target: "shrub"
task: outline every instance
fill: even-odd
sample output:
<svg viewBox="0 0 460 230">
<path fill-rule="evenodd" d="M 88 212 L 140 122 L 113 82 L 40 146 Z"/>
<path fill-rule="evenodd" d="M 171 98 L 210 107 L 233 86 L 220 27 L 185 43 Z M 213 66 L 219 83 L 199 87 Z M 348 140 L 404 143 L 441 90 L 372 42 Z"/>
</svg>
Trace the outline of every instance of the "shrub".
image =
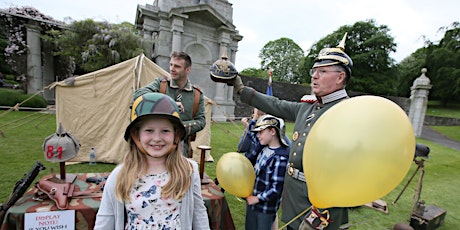
<svg viewBox="0 0 460 230">
<path fill-rule="evenodd" d="M 24 102 L 21 106 L 22 107 L 40 108 L 44 108 L 47 106 L 47 102 L 42 96 L 38 95 L 33 96 L 32 94 L 24 94 L 21 90 L 5 89 L 0 89 L 0 106 L 14 106 L 18 103 L 20 103 Z M 29 97 L 34 96 L 31 98 Z M 26 102 L 23 101 L 27 100 Z"/>
</svg>

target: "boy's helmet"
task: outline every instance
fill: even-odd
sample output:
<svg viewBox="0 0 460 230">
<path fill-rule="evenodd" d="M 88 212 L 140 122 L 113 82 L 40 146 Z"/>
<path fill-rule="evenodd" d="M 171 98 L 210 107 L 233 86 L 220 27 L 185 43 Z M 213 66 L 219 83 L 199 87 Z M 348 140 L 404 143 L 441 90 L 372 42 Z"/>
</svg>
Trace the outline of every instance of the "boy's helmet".
<svg viewBox="0 0 460 230">
<path fill-rule="evenodd" d="M 166 118 L 172 121 L 176 129 L 176 135 L 183 139 L 185 135 L 185 128 L 180 118 L 179 113 L 179 109 L 175 101 L 167 95 L 160 93 L 147 93 L 138 97 L 134 102 L 132 107 L 130 120 L 131 122 L 126 129 L 124 137 L 128 141 L 130 134 L 131 130 L 134 126 L 139 120 L 141 118 L 149 116 L 158 116 Z"/>
<path fill-rule="evenodd" d="M 285 127 L 284 120 L 273 116 L 271 115 L 266 114 L 259 118 L 256 123 L 254 127 L 251 131 L 256 132 L 261 131 L 269 127 L 273 127 L 277 130 L 278 136 L 279 139 L 281 144 L 285 146 L 289 146 L 286 142 L 284 138 L 285 136 Z"/>
<path fill-rule="evenodd" d="M 334 48 L 326 48 L 322 49 L 316 58 L 314 64 L 312 68 L 320 67 L 325 66 L 335 65 L 339 64 L 345 67 L 348 76 L 351 77 L 351 72 L 353 64 L 352 59 L 344 52 L 345 48 L 345 42 L 347 34 L 348 33 L 346 33 L 338 46 Z"/>
</svg>

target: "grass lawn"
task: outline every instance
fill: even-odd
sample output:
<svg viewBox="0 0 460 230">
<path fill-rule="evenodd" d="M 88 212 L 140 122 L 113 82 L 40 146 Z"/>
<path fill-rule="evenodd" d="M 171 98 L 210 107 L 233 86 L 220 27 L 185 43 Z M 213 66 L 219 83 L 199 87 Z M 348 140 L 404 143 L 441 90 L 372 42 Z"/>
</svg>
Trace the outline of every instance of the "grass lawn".
<svg viewBox="0 0 460 230">
<path fill-rule="evenodd" d="M 0 201 L 5 203 L 15 183 L 26 173 L 31 169 L 36 160 L 40 160 L 47 168 L 44 172 L 39 173 L 39 177 L 48 174 L 50 168 L 59 169 L 59 165 L 55 163 L 45 162 L 42 147 L 44 139 L 56 131 L 55 119 L 54 115 L 31 112 L 12 112 L 2 116 L 3 111 L 0 111 L 0 153 L 4 159 L 0 168 Z M 427 145 L 431 148 L 430 157 L 425 163 L 425 172 L 421 197 L 427 205 L 434 205 L 448 211 L 443 225 L 438 230 L 460 229 L 460 212 L 458 208 L 460 204 L 458 197 L 460 190 L 460 152 L 422 139 L 416 141 Z M 383 230 L 392 229 L 393 225 L 399 222 L 409 223 L 412 205 L 419 174 L 415 177 L 401 196 L 396 205 L 392 204 L 416 168 L 417 164 L 413 163 L 405 179 L 391 192 L 381 199 L 387 202 L 389 210 L 387 214 L 363 207 L 354 208 L 350 210 L 350 229 L 369 230 Z M 205 163 L 205 171 L 212 178 L 216 178 L 215 169 L 217 162 L 224 153 L 236 151 L 236 146 L 244 127 L 238 122 L 229 122 L 225 123 L 212 123 L 211 128 L 212 137 L 211 142 L 211 153 L 214 158 L 214 162 Z M 225 193 L 237 229 L 244 229 L 245 204 L 231 194 Z M 84 172 L 104 172 L 111 171 L 115 165 L 99 163 L 95 167 L 87 164 L 76 164 L 66 166 L 67 172 L 71 173 Z M 460 140 L 460 127 L 441 128 L 440 130 L 453 139 Z M 287 135 L 292 136 L 293 123 L 287 123 Z"/>
</svg>

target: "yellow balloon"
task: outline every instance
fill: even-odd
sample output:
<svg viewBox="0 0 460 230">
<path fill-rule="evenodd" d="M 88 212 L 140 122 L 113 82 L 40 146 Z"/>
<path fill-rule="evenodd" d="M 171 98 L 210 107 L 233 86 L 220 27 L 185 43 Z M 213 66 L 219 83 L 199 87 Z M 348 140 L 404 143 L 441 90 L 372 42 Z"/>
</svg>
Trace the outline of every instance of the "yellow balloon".
<svg viewBox="0 0 460 230">
<path fill-rule="evenodd" d="M 317 208 L 340 207 L 350 207 L 362 205 L 371 202 L 384 196 L 390 192 L 403 180 L 409 169 L 415 153 L 415 137 L 412 125 L 407 115 L 398 105 L 387 99 L 375 96 L 357 96 L 343 101 L 337 104 L 324 113 L 316 122 L 310 132 L 305 144 L 302 163 L 308 187 L 308 193 L 311 203 Z"/>
<path fill-rule="evenodd" d="M 236 196 L 245 198 L 251 195 L 253 188 L 255 180 L 255 174 L 254 169 L 250 161 L 243 155 L 239 153 L 235 152 L 230 152 L 224 154 L 217 163 L 216 170 L 216 174 L 219 184 L 229 193 Z"/>
</svg>

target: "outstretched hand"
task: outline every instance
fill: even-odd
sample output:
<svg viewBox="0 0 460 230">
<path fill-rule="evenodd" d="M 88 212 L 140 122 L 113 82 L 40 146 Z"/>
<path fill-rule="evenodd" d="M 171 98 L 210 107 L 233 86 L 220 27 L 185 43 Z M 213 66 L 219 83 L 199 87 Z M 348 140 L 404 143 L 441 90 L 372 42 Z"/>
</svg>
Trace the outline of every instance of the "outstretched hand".
<svg viewBox="0 0 460 230">
<path fill-rule="evenodd" d="M 234 79 L 233 83 L 234 89 L 236 93 L 241 94 L 242 90 L 244 87 L 241 77 L 238 74 Z M 230 83 L 229 85 L 231 85 Z"/>
</svg>

